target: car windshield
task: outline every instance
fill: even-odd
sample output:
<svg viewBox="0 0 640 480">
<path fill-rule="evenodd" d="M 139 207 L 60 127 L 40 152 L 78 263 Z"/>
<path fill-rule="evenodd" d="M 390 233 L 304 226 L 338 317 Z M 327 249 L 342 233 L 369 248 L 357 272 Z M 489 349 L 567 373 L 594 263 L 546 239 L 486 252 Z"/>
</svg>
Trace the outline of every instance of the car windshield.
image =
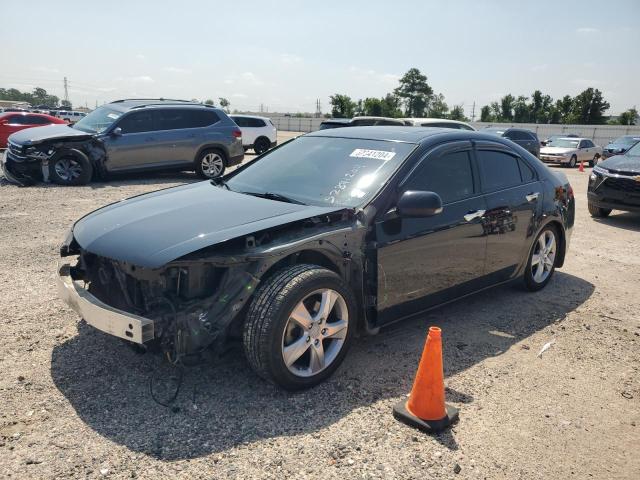
<svg viewBox="0 0 640 480">
<path fill-rule="evenodd" d="M 561 139 L 555 139 L 547 144 L 547 146 L 553 147 L 568 148 L 577 148 L 580 141 L 576 140 L 572 140 L 564 138 L 559 138 Z"/>
<path fill-rule="evenodd" d="M 259 160 L 228 179 L 226 185 L 233 191 L 255 194 L 274 194 L 302 203 L 317 206 L 335 206 L 354 207 L 362 205 L 371 199 L 398 167 L 417 146 L 411 143 L 343 138 L 305 136 L 296 139 L 268 153 Z"/>
<path fill-rule="evenodd" d="M 631 148 L 626 152 L 626 155 L 631 156 L 635 156 L 640 157 L 640 142 L 638 143 L 637 143 Z"/>
<path fill-rule="evenodd" d="M 89 133 L 101 133 L 114 123 L 123 113 L 104 106 L 93 111 L 82 118 L 78 122 L 73 125 L 73 128 Z"/>
<path fill-rule="evenodd" d="M 627 146 L 629 146 L 634 144 L 639 141 L 640 141 L 640 137 L 627 136 L 623 136 L 618 138 L 611 142 L 612 145 Z"/>
<path fill-rule="evenodd" d="M 494 128 L 486 128 L 481 131 L 484 133 L 495 134 L 493 135 L 501 136 L 503 135 L 505 131 L 504 129 Z"/>
</svg>

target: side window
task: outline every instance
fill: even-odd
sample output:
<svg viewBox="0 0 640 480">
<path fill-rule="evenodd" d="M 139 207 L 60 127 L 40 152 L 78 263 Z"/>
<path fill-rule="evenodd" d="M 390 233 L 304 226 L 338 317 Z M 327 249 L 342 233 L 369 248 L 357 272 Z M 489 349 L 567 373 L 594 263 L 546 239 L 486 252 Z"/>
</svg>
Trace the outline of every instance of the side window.
<svg viewBox="0 0 640 480">
<path fill-rule="evenodd" d="M 520 168 L 521 178 L 523 183 L 527 183 L 536 180 L 535 174 L 532 168 L 522 159 L 518 159 L 518 163 Z"/>
<path fill-rule="evenodd" d="M 27 116 L 27 123 L 31 125 L 48 125 L 50 122 L 47 118 L 33 115 L 29 116 Z"/>
<path fill-rule="evenodd" d="M 247 118 L 250 127 L 258 128 L 266 126 L 265 122 L 263 120 L 256 118 L 249 118 L 248 120 Z"/>
<path fill-rule="evenodd" d="M 159 110 L 155 112 L 156 118 L 156 126 L 155 130 L 170 130 L 181 129 L 190 127 L 186 111 L 178 109 L 167 109 L 165 110 Z"/>
<path fill-rule="evenodd" d="M 585 140 L 586 147 L 589 148 L 593 147 L 595 146 L 591 140 Z"/>
<path fill-rule="evenodd" d="M 448 153 L 434 158 L 427 158 L 419 168 L 412 175 L 406 185 L 406 190 L 415 190 L 432 191 L 439 194 L 442 199 L 443 203 L 451 203 L 471 196 L 474 192 L 474 183 L 470 155 L 469 151 Z"/>
<path fill-rule="evenodd" d="M 196 123 L 198 127 L 203 127 L 212 125 L 220 121 L 220 117 L 213 111 L 209 110 L 198 110 L 193 113 L 196 113 L 197 119 Z"/>
<path fill-rule="evenodd" d="M 515 186 L 521 184 L 520 169 L 518 163 L 518 158 L 503 152 L 490 150 L 478 150 L 477 154 L 483 191 L 490 192 Z"/>
<path fill-rule="evenodd" d="M 586 141 L 582 140 L 582 142 L 581 140 L 578 147 L 579 149 L 583 148 L 586 148 L 587 146 Z"/>
<path fill-rule="evenodd" d="M 231 117 L 234 122 L 240 127 L 248 127 L 247 118 L 243 117 Z"/>
<path fill-rule="evenodd" d="M 13 115 L 8 118 L 8 123 L 14 125 L 21 125 L 23 124 L 23 120 L 22 115 Z"/>
<path fill-rule="evenodd" d="M 515 141 L 516 140 L 530 140 L 530 138 L 525 132 L 517 131 L 508 131 L 505 135 L 505 137 Z"/>
<path fill-rule="evenodd" d="M 117 126 L 122 129 L 122 134 L 139 133 L 153 131 L 153 125 L 151 112 L 136 112 L 125 116 Z"/>
</svg>

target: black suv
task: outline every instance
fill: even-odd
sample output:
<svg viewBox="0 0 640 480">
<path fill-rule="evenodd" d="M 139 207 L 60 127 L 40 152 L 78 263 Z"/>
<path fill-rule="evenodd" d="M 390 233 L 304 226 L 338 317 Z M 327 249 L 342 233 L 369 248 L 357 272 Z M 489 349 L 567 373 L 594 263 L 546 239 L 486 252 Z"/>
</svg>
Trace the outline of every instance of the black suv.
<svg viewBox="0 0 640 480">
<path fill-rule="evenodd" d="M 506 138 L 521 146 L 535 156 L 539 158 L 540 154 L 540 142 L 536 134 L 530 130 L 519 128 L 490 127 L 480 130 L 484 133 L 489 133 Z"/>
<path fill-rule="evenodd" d="M 12 182 L 24 185 L 39 181 L 51 181 L 64 185 L 80 185 L 88 183 L 92 178 L 106 178 L 108 174 L 141 171 L 176 170 L 194 170 L 204 178 L 214 178 L 223 174 L 226 167 L 238 164 L 243 160 L 242 133 L 235 123 L 220 109 L 197 103 L 179 100 L 155 99 L 126 99 L 112 102 L 95 110 L 73 125 L 54 125 L 23 130 L 10 136 L 8 140 L 8 150 L 1 162 L 5 175 Z"/>
</svg>

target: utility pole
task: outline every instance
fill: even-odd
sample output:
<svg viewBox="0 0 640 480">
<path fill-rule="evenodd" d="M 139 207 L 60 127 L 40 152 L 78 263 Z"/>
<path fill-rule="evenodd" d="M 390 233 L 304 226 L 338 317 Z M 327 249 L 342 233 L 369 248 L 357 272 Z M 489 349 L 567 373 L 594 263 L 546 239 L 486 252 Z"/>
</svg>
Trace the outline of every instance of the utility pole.
<svg viewBox="0 0 640 480">
<path fill-rule="evenodd" d="M 472 111 L 472 122 L 475 122 L 475 101 L 473 102 Z"/>
<path fill-rule="evenodd" d="M 321 103 L 319 97 L 316 102 L 316 109 L 315 116 L 316 118 L 320 118 L 321 116 Z"/>
<path fill-rule="evenodd" d="M 69 104 L 68 103 L 69 101 L 68 92 L 68 83 L 66 75 L 64 78 L 64 95 L 65 103 Z"/>
</svg>

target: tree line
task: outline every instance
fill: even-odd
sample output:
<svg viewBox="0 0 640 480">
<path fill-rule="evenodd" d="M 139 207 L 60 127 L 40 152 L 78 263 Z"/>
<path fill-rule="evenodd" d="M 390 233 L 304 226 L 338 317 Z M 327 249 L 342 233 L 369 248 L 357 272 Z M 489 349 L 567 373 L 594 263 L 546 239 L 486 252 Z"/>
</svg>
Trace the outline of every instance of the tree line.
<svg viewBox="0 0 640 480">
<path fill-rule="evenodd" d="M 567 95 L 554 101 L 552 97 L 536 89 L 531 96 L 507 94 L 497 101 L 480 108 L 480 121 L 487 122 L 575 124 L 601 124 L 610 123 L 626 125 L 635 125 L 639 113 L 635 107 L 628 109 L 615 120 L 604 114 L 611 107 L 599 89 L 588 88 L 574 97 Z M 450 109 L 442 93 L 436 94 L 428 83 L 427 77 L 416 68 L 412 68 L 400 78 L 398 87 L 381 98 L 369 97 L 355 101 L 347 95 L 338 93 L 330 96 L 331 114 L 334 118 L 350 118 L 355 116 L 416 117 L 445 118 L 464 121 L 470 121 L 465 115 L 462 105 L 455 105 Z"/>
<path fill-rule="evenodd" d="M 20 90 L 13 88 L 6 89 L 4 88 L 0 88 L 0 99 L 7 100 L 26 102 L 33 106 L 42 105 L 52 108 L 63 107 L 63 108 L 72 109 L 72 105 L 70 101 L 60 100 L 57 96 L 49 94 L 44 88 L 37 87 L 31 92 L 21 92 Z"/>
</svg>

